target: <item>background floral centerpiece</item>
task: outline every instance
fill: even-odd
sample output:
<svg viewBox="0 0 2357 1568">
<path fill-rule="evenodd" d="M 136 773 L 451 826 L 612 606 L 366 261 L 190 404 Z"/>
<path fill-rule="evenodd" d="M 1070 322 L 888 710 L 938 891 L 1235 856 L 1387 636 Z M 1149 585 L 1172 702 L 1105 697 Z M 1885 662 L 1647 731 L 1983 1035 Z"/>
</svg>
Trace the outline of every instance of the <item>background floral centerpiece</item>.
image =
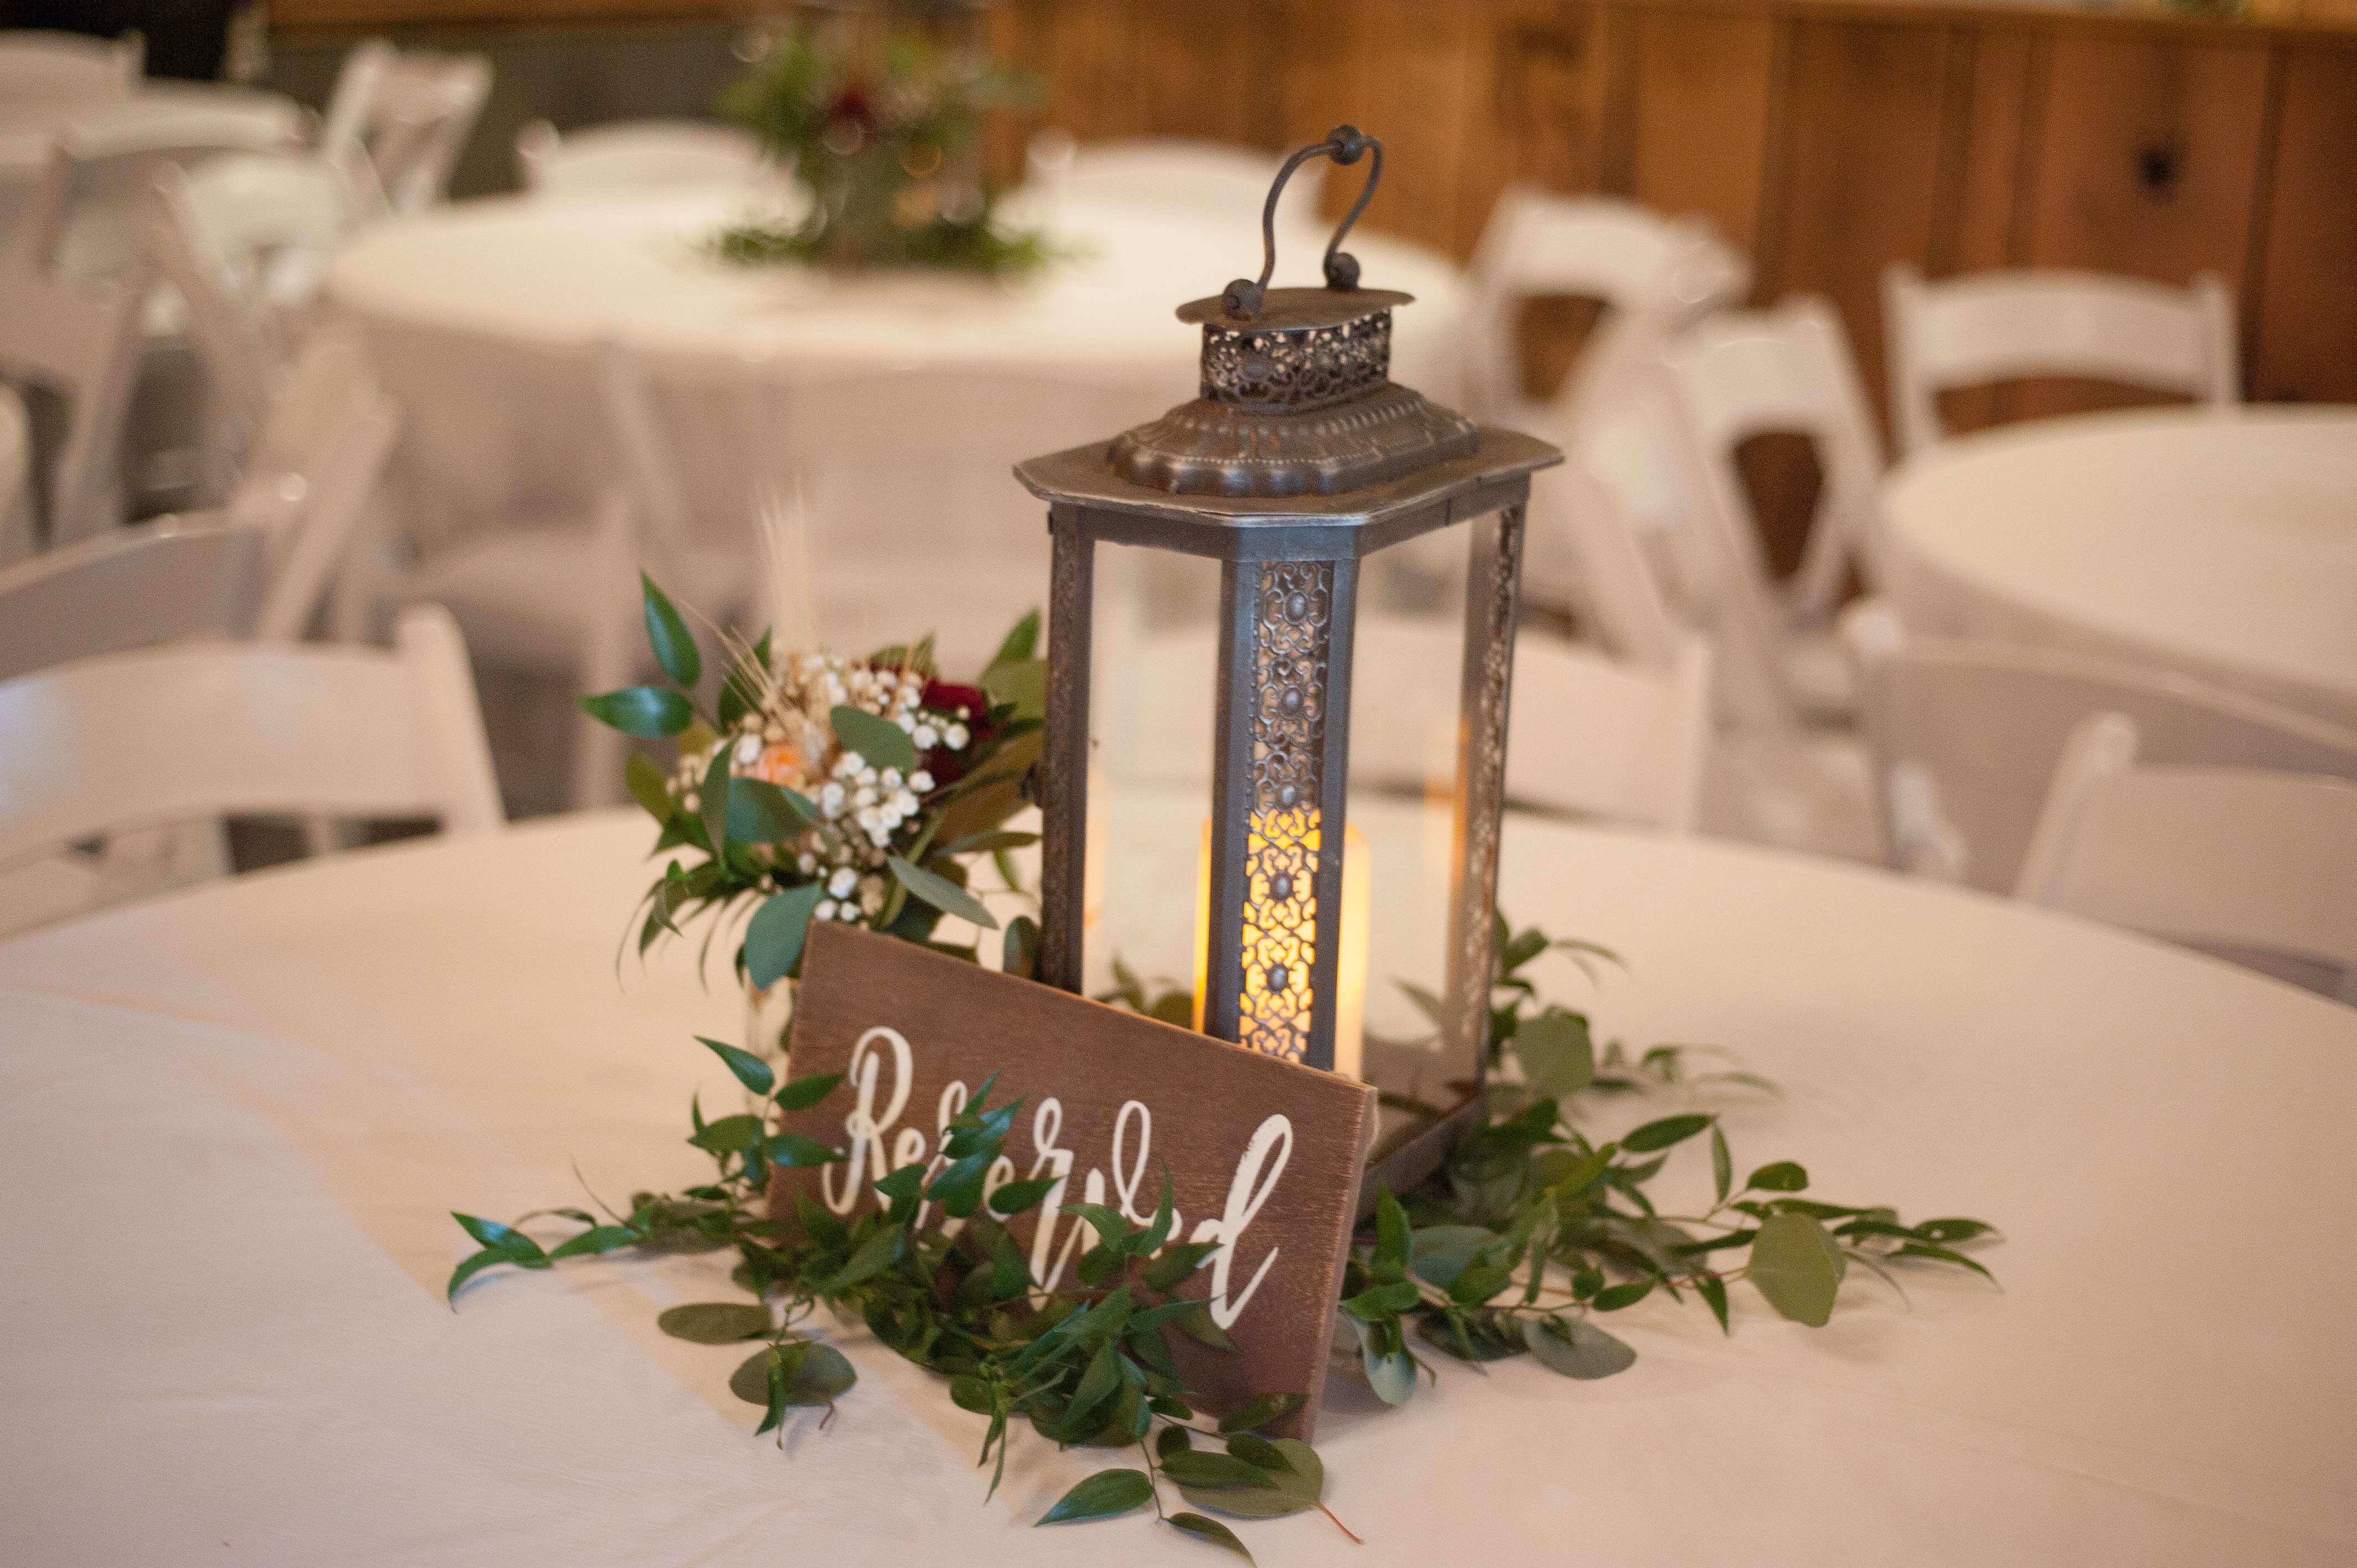
<svg viewBox="0 0 2357 1568">
<path fill-rule="evenodd" d="M 910 22 L 885 22 L 879 38 L 847 28 L 797 27 L 782 35 L 723 96 L 722 113 L 751 129 L 810 194 L 810 211 L 794 226 L 742 225 L 724 231 L 717 242 L 722 257 L 741 263 L 808 262 L 841 268 L 931 267 L 1001 275 L 1025 272 L 1050 259 L 1051 248 L 1041 231 L 1002 228 L 979 168 L 984 111 L 1035 107 L 1042 94 L 1032 79 L 997 66 L 977 50 L 938 42 Z"/>
<path fill-rule="evenodd" d="M 930 639 L 855 659 L 816 649 L 773 655 L 769 638 L 736 650 L 707 712 L 695 694 L 705 672 L 702 651 L 677 609 L 651 580 L 642 579 L 648 639 L 669 684 L 633 687 L 581 700 L 590 715 L 638 738 L 675 737 L 678 759 L 669 770 L 643 752 L 630 758 L 630 791 L 660 825 L 655 854 L 673 853 L 631 917 L 640 953 L 700 916 L 724 929 L 728 911 L 752 906 L 736 961 L 749 989 L 767 993 L 795 976 L 813 920 L 850 922 L 972 958 L 976 950 L 935 940 L 945 914 L 993 929 L 999 922 L 969 889 L 970 865 L 985 854 L 999 860 L 1037 838 L 1004 826 L 1027 803 L 1026 780 L 1036 757 L 1044 685 L 1035 612 L 1012 629 L 988 667 L 971 684 L 947 681 L 935 668 Z M 1027 918 L 1008 929 L 1014 958 L 1026 961 L 1035 929 Z M 773 1032 L 752 1043 L 766 1057 L 779 1050 Z"/>
</svg>

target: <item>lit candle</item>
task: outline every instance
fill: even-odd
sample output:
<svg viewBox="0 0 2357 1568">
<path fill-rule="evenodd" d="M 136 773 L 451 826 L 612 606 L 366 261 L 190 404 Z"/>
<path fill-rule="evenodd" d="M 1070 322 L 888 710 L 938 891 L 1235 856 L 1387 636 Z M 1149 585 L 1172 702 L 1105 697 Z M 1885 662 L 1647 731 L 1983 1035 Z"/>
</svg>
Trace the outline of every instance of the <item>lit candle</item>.
<svg viewBox="0 0 2357 1568">
<path fill-rule="evenodd" d="M 1364 834 L 1354 825 L 1346 825 L 1345 835 L 1333 1070 L 1351 1078 L 1362 1078 L 1365 997 L 1369 967 L 1371 908 L 1371 851 Z M 1201 828 L 1194 943 L 1194 1020 L 1198 1031 L 1203 1027 L 1208 993 L 1211 894 L 1211 825 L 1207 821 Z M 1309 1004 L 1309 978 L 1306 971 L 1289 978 L 1288 984 Z M 1311 848 L 1318 847 L 1318 816 L 1312 811 L 1304 838 Z M 1247 968 L 1246 986 L 1254 991 L 1264 983 Z"/>
</svg>

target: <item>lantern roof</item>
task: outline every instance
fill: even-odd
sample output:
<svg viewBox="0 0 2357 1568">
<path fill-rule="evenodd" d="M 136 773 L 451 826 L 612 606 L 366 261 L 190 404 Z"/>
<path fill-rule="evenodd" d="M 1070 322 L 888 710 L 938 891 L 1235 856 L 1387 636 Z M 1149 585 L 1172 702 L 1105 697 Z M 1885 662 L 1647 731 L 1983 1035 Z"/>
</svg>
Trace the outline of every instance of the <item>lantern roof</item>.
<svg viewBox="0 0 2357 1568">
<path fill-rule="evenodd" d="M 1393 308 L 1413 302 L 1405 292 L 1360 287 L 1360 263 L 1340 246 L 1372 196 L 1383 165 L 1382 143 L 1346 124 L 1288 157 L 1274 181 L 1262 212 L 1264 263 L 1257 280 L 1237 279 L 1221 294 L 1179 306 L 1178 318 L 1202 328 L 1200 396 L 1110 441 L 1018 464 L 1016 475 L 1041 499 L 1089 509 L 1098 536 L 1231 559 L 1351 557 L 1507 502 L 1485 493 L 1561 459 L 1554 448 L 1531 437 L 1485 428 L 1389 378 Z M 1267 288 L 1275 263 L 1275 213 L 1285 184 L 1301 162 L 1323 155 L 1344 166 L 1369 158 L 1368 180 L 1325 249 L 1323 288 Z"/>
<path fill-rule="evenodd" d="M 1103 540 L 1238 561 L 1280 559 L 1351 559 L 1498 509 L 1518 499 L 1530 473 L 1562 462 L 1561 451 L 1537 437 L 1496 427 L 1470 427 L 1474 438 L 1467 450 L 1398 477 L 1340 494 L 1281 496 L 1180 495 L 1121 476 L 1109 460 L 1114 442 L 1100 442 L 1027 460 L 1015 467 L 1016 476 L 1034 495 L 1051 504 L 1086 510 L 1089 532 Z"/>
</svg>

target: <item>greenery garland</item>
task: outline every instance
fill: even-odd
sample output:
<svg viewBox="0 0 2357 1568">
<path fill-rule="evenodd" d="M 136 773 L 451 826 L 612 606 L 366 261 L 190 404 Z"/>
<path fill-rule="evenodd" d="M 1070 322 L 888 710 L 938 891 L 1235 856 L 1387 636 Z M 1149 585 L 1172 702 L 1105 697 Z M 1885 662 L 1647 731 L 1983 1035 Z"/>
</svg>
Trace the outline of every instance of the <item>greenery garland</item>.
<svg viewBox="0 0 2357 1568">
<path fill-rule="evenodd" d="M 1252 1561 L 1229 1523 L 1324 1509 L 1325 1467 L 1311 1445 L 1263 1432 L 1301 1402 L 1304 1391 L 1270 1391 L 1217 1422 L 1196 1410 L 1168 1353 L 1166 1331 L 1231 1348 L 1200 1301 L 1173 1294 L 1214 1246 L 1173 1240 L 1168 1181 L 1154 1220 L 1140 1227 L 1107 1205 L 1065 1204 L 1098 1238 L 1079 1262 L 1076 1289 L 1041 1291 L 1005 1223 L 1047 1200 L 1051 1178 L 982 1189 L 1023 1101 L 990 1105 L 994 1077 L 950 1124 L 940 1170 L 910 1163 L 876 1184 L 887 1205 L 848 1224 L 803 1197 L 797 1233 L 768 1218 L 765 1197 L 772 1166 L 811 1168 L 843 1157 L 813 1139 L 772 1130 L 779 1112 L 815 1107 L 838 1087 L 840 1074 L 780 1080 L 767 1061 L 736 1047 L 704 1038 L 758 1103 L 755 1110 L 708 1121 L 692 1102 L 690 1144 L 716 1160 L 716 1179 L 674 1195 L 636 1194 L 627 1213 L 562 1208 L 502 1223 L 455 1214 L 479 1248 L 454 1269 L 447 1294 L 497 1264 L 538 1270 L 570 1258 L 622 1251 L 736 1251 L 732 1279 L 751 1299 L 672 1307 L 657 1320 L 666 1333 L 702 1344 L 759 1343 L 729 1380 L 732 1391 L 764 1412 L 757 1433 L 780 1433 L 796 1409 L 832 1411 L 857 1380 L 850 1360 L 806 1327 L 820 1305 L 859 1321 L 888 1348 L 944 1378 L 951 1400 L 984 1422 L 979 1455 L 995 1494 L 1017 1420 L 1057 1445 L 1135 1450 L 1135 1464 L 1102 1468 L 1071 1488 L 1037 1522 L 1059 1524 L 1152 1509 L 1163 1524 Z M 1681 1112 L 1598 1143 L 1577 1126 L 1580 1107 L 1605 1097 L 1722 1080 L 1772 1090 L 1748 1073 L 1695 1071 L 1692 1047 L 1595 1050 L 1585 1014 L 1543 1000 L 1528 969 L 1549 951 L 1585 961 L 1604 950 L 1501 925 L 1490 1049 L 1501 1072 L 1490 1122 L 1466 1139 L 1433 1180 L 1398 1197 L 1385 1191 L 1350 1251 L 1341 1309 L 1368 1382 L 1387 1405 L 1405 1404 L 1434 1370 L 1409 1340 L 1472 1364 L 1527 1354 L 1557 1374 L 1587 1380 L 1626 1370 L 1637 1353 L 1595 1321 L 1659 1292 L 1700 1300 L 1727 1331 L 1729 1284 L 1745 1281 L 1785 1318 L 1823 1326 L 1852 1262 L 1897 1285 L 1893 1265 L 1917 1262 L 1989 1273 L 1958 1246 L 1995 1237 L 1986 1222 L 1952 1217 L 1907 1224 L 1891 1207 L 1834 1205 L 1802 1197 L 1811 1178 L 1791 1160 L 1760 1165 L 1741 1183 L 1717 1115 Z M 1645 1191 L 1676 1148 L 1700 1141 L 1709 1149 L 1715 1201 L 1699 1216 L 1662 1214 Z M 1152 996 L 1125 970 L 1115 1000 L 1166 1016 L 1181 993 Z M 920 1200 L 966 1222 L 954 1238 L 917 1229 Z M 546 1248 L 522 1227 L 555 1218 L 576 1230 Z M 1166 1487 L 1190 1507 L 1166 1508 Z"/>
</svg>

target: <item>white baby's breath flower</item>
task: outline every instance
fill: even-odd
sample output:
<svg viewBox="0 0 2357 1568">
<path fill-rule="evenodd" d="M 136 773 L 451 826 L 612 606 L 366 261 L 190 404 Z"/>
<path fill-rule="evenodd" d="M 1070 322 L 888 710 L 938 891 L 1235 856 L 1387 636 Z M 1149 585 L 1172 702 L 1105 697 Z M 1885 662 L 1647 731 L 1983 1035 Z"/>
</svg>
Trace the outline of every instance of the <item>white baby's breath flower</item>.
<svg viewBox="0 0 2357 1568">
<path fill-rule="evenodd" d="M 875 805 L 878 798 L 877 790 L 872 786 L 863 785 L 852 796 L 855 805 L 864 808 Z"/>
<path fill-rule="evenodd" d="M 878 779 L 879 785 L 887 790 L 898 788 L 901 782 L 901 775 L 898 768 L 888 767 L 881 770 Z"/>
<path fill-rule="evenodd" d="M 734 761 L 739 768 L 753 767 L 759 759 L 763 747 L 762 740 L 759 733 L 747 733 L 740 737 L 734 749 Z"/>
<path fill-rule="evenodd" d="M 817 863 L 815 855 L 805 850 L 797 858 L 796 864 L 799 871 L 805 875 L 813 875 L 816 871 Z"/>
<path fill-rule="evenodd" d="M 916 719 L 912 714 L 902 712 L 893 721 L 906 732 L 912 732 L 916 726 Z"/>
<path fill-rule="evenodd" d="M 915 793 L 907 789 L 902 789 L 892 799 L 892 807 L 903 819 L 915 815 L 919 809 L 919 802 Z"/>
<path fill-rule="evenodd" d="M 859 900 L 863 911 L 871 916 L 879 911 L 885 900 L 886 891 L 883 877 L 871 874 L 862 878 L 859 883 Z"/>
<path fill-rule="evenodd" d="M 841 899 L 852 893 L 858 884 L 856 873 L 845 868 L 834 871 L 830 876 L 826 884 L 826 891 L 833 898 Z"/>
<path fill-rule="evenodd" d="M 833 900 L 823 900 L 815 907 L 814 918 L 823 920 L 834 919 L 838 907 Z"/>
<path fill-rule="evenodd" d="M 928 770 L 919 769 L 909 777 L 908 783 L 909 787 L 920 794 L 930 792 L 934 787 L 934 780 Z"/>
<path fill-rule="evenodd" d="M 961 751 L 966 748 L 970 739 L 970 732 L 963 723 L 950 725 L 942 738 L 948 748 L 953 751 Z"/>
<path fill-rule="evenodd" d="M 683 796 L 681 803 L 683 810 L 691 813 L 699 812 L 701 808 L 700 791 L 692 789 Z"/>
<path fill-rule="evenodd" d="M 940 744 L 940 734 L 930 722 L 919 722 L 911 732 L 912 742 L 919 751 L 930 751 Z"/>
<path fill-rule="evenodd" d="M 819 791 L 819 803 L 823 815 L 831 819 L 841 815 L 845 807 L 845 794 L 844 784 L 834 781 L 828 781 Z"/>
</svg>

